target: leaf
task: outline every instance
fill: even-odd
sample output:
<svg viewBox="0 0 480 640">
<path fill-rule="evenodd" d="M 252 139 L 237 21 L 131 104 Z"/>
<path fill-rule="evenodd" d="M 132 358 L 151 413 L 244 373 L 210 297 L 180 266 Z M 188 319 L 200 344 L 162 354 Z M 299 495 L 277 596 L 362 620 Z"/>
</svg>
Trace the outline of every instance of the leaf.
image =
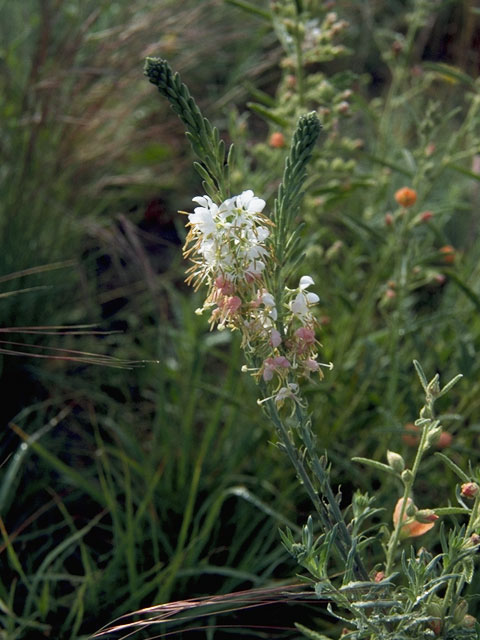
<svg viewBox="0 0 480 640">
<path fill-rule="evenodd" d="M 473 578 L 474 572 L 474 563 L 473 559 L 470 555 L 469 557 L 465 558 L 462 563 L 463 567 L 464 577 L 467 583 L 471 584 Z"/>
<path fill-rule="evenodd" d="M 448 276 L 467 296 L 474 304 L 478 311 L 480 311 L 480 298 L 454 271 L 448 271 Z"/>
<path fill-rule="evenodd" d="M 374 155 L 366 153 L 365 156 L 374 163 L 387 167 L 398 173 L 402 174 L 412 179 L 414 174 L 411 171 L 400 165 L 392 163 L 391 161 L 386 160 Z"/>
<path fill-rule="evenodd" d="M 373 460 L 361 457 L 352 457 L 352 461 L 358 462 L 385 472 L 398 478 L 398 474 L 389 466 L 383 463 Z"/>
<path fill-rule="evenodd" d="M 464 482 L 469 482 L 470 480 L 469 476 L 459 467 L 451 460 L 445 455 L 439 452 L 436 452 L 435 455 L 441 458 L 460 479 Z"/>
<path fill-rule="evenodd" d="M 269 21 L 271 20 L 271 15 L 269 11 L 260 8 L 251 3 L 244 0 L 225 0 L 226 3 L 237 7 L 249 13 L 257 16 Z"/>
<path fill-rule="evenodd" d="M 456 83 L 459 82 L 467 85 L 473 89 L 475 89 L 475 81 L 470 76 L 454 66 L 443 63 L 431 62 L 426 62 L 422 65 L 425 70 L 432 71 L 442 79 L 448 81 Z"/>
<path fill-rule="evenodd" d="M 440 507 L 442 508 L 438 508 L 434 509 L 435 514 L 439 516 L 451 515 L 464 514 L 469 514 L 471 510 L 460 507 Z"/>
<path fill-rule="evenodd" d="M 477 173 L 459 165 L 449 163 L 449 164 L 446 165 L 447 167 L 465 175 L 469 177 L 478 181 L 480 181 L 480 173 Z"/>
<path fill-rule="evenodd" d="M 423 388 L 425 392 L 427 392 L 428 382 L 424 373 L 423 369 L 420 364 L 417 360 L 413 360 L 413 363 Z"/>
<path fill-rule="evenodd" d="M 258 103 L 248 102 L 247 107 L 252 111 L 256 113 L 266 120 L 270 121 L 278 125 L 283 127 L 287 127 L 289 123 L 286 119 L 279 116 L 271 112 L 269 109 Z"/>
<path fill-rule="evenodd" d="M 306 637 L 312 640 L 332 640 L 326 636 L 325 635 L 312 630 L 304 626 L 299 623 L 295 623 L 295 627 Z"/>
</svg>

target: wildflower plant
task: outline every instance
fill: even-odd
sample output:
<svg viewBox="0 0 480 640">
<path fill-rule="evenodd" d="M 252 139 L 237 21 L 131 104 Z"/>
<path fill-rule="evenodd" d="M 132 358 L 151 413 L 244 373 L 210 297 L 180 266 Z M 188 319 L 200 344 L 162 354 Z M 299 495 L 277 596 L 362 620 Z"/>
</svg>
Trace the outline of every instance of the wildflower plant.
<svg viewBox="0 0 480 640">
<path fill-rule="evenodd" d="M 386 463 L 359 457 L 354 460 L 389 475 L 403 491 L 384 523 L 373 498 L 357 490 L 348 509 L 341 511 L 341 491 L 335 492 L 330 483 L 327 457 L 318 453 L 304 385 L 323 379 L 323 370 L 333 366 L 320 360 L 319 324 L 314 311 L 319 301 L 312 276 L 298 273 L 302 255 L 302 242 L 298 217 L 308 165 L 321 129 L 316 111 L 299 116 L 285 164 L 283 176 L 272 208 L 248 187 L 235 195 L 229 191 L 235 159 L 234 147 L 227 149 L 218 132 L 202 114 L 185 85 L 164 59 L 147 58 L 145 72 L 186 126 L 188 138 L 199 161 L 194 164 L 203 181 L 204 194 L 193 198 L 196 205 L 187 215 L 188 232 L 183 253 L 190 262 L 186 280 L 196 289 L 207 290 L 199 313 L 209 313 L 210 329 L 239 331 L 246 362 L 242 370 L 251 374 L 259 385 L 258 403 L 275 428 L 278 448 L 287 455 L 311 501 L 316 518 L 309 516 L 299 541 L 289 529 L 281 534 L 283 544 L 309 574 L 308 580 L 318 597 L 328 601 L 328 612 L 345 626 L 342 637 L 358 640 L 394 640 L 423 637 L 476 638 L 479 626 L 467 612 L 468 604 L 462 597 L 464 586 L 472 580 L 475 555 L 480 545 L 480 479 L 478 471 L 466 473 L 445 455 L 437 454 L 462 482 L 455 495 L 459 506 L 421 508 L 416 504 L 415 484 L 422 459 L 442 433 L 441 418 L 436 416 L 434 403 L 449 391 L 461 376 L 456 376 L 441 389 L 438 374 L 429 383 L 419 363 L 414 364 L 425 394 L 425 403 L 415 424 L 419 434 L 417 451 L 411 468 L 397 452 L 388 451 Z M 408 541 L 437 528 L 442 549 L 435 554 L 422 548 L 417 555 Z M 413 206 L 417 194 L 407 187 L 394 196 L 401 207 Z M 449 529 L 438 519 L 458 515 L 466 520 L 460 525 L 456 523 Z M 325 640 L 326 636 L 298 625 L 307 637 Z"/>
</svg>

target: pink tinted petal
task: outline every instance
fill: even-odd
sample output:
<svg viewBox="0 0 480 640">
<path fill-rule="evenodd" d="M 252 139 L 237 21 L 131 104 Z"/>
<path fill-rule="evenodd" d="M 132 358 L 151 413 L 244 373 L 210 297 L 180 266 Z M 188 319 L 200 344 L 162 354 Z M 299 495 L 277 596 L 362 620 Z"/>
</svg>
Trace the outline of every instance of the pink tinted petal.
<svg viewBox="0 0 480 640">
<path fill-rule="evenodd" d="M 273 359 L 274 361 L 274 366 L 284 368 L 288 368 L 290 367 L 290 363 L 288 359 L 284 356 L 278 356 Z"/>
<path fill-rule="evenodd" d="M 305 360 L 304 365 L 306 369 L 312 372 L 314 372 L 318 371 L 320 367 L 317 361 L 311 358 L 307 358 L 309 359 Z"/>
<path fill-rule="evenodd" d="M 301 327 L 295 331 L 295 335 L 301 340 L 308 344 L 311 344 L 315 342 L 315 334 L 314 330 L 309 327 Z"/>
<path fill-rule="evenodd" d="M 229 312 L 234 313 L 240 308 L 242 303 L 241 299 L 237 296 L 232 296 L 227 299 L 225 306 L 228 310 Z"/>
<path fill-rule="evenodd" d="M 279 346 L 282 342 L 281 335 L 279 331 L 273 328 L 270 334 L 270 342 L 271 346 L 275 348 Z"/>
</svg>

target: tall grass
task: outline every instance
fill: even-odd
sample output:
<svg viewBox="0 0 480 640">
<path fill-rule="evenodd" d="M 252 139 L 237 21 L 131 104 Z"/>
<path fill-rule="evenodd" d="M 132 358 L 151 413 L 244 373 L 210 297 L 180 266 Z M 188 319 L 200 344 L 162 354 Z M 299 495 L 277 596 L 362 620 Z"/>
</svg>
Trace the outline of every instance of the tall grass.
<svg viewBox="0 0 480 640">
<path fill-rule="evenodd" d="M 89 338 L 85 336 L 42 337 L 42 344 L 150 361 L 142 369 L 110 369 L 5 358 L 1 384 L 8 390 L 1 459 L 0 638 L 84 638 L 115 617 L 144 606 L 209 593 L 222 593 L 294 575 L 295 567 L 278 545 L 277 525 L 297 526 L 307 508 L 277 449 L 265 445 L 270 436 L 257 411 L 251 382 L 239 373 L 238 345 L 224 334 L 209 333 L 194 311 L 200 302 L 185 294 L 178 247 L 183 231 L 174 209 L 190 207 L 187 194 L 199 192 L 181 129 L 151 93 L 140 72 L 144 55 L 163 54 L 188 78 L 191 90 L 238 144 L 236 183 L 273 196 L 284 159 L 282 148 L 269 147 L 270 133 L 290 134 L 297 112 L 296 92 L 287 86 L 292 69 L 278 47 L 266 3 L 253 15 L 219 2 L 101 2 L 25 2 L 2 4 L 2 112 L 4 116 L 0 274 L 71 260 L 74 266 L 7 281 L 1 293 L 37 286 L 45 288 L 2 298 L 3 327 L 89 323 L 124 332 Z M 391 504 L 393 488 L 349 462 L 352 455 L 382 458 L 387 447 L 409 454 L 402 437 L 405 423 L 413 421 L 418 398 L 411 390 L 411 358 L 448 377 L 460 370 L 469 382 L 455 390 L 445 412 L 450 412 L 451 455 L 463 465 L 478 445 L 479 252 L 477 239 L 478 169 L 472 162 L 480 150 L 477 118 L 467 112 L 479 97 L 472 64 L 463 53 L 449 60 L 456 68 L 427 65 L 423 59 L 447 17 L 445 8 L 435 6 L 427 19 L 412 26 L 412 46 L 395 55 L 394 42 L 408 40 L 407 10 L 392 12 L 371 3 L 363 8 L 337 3 L 351 23 L 344 40 L 363 55 L 306 65 L 305 78 L 311 108 L 326 106 L 316 91 L 323 79 L 335 85 L 334 96 L 353 88 L 348 114 L 325 126 L 324 151 L 318 151 L 302 216 L 310 242 L 304 264 L 319 285 L 322 302 L 324 357 L 336 365 L 322 385 L 308 390 L 320 445 L 328 448 L 334 482 L 341 482 L 345 498 L 358 486 L 376 493 L 381 504 Z M 390 226 L 386 214 L 395 212 L 394 191 L 407 184 L 418 189 L 415 215 L 431 209 L 434 219 L 401 229 L 401 216 Z M 452 486 L 451 472 L 440 473 L 428 458 L 421 481 L 425 504 L 435 504 Z M 351 65 L 359 74 L 380 68 L 385 85 L 373 87 L 340 72 Z M 454 245 L 456 262 L 446 264 L 440 247 Z M 143 214 L 158 197 L 162 201 L 150 216 Z M 245 108 L 246 90 L 257 107 Z M 479 591 L 476 576 L 469 594 Z"/>
</svg>

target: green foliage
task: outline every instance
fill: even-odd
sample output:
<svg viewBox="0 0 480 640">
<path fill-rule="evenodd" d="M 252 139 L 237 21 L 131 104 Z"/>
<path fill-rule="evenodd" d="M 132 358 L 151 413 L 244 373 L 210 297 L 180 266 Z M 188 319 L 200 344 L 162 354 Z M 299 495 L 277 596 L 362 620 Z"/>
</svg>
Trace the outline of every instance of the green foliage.
<svg viewBox="0 0 480 640">
<path fill-rule="evenodd" d="M 461 495 L 461 483 L 479 482 L 475 458 L 479 429 L 479 254 L 475 213 L 478 208 L 479 90 L 468 29 L 476 15 L 470 3 L 336 3 L 337 17 L 317 0 L 254 3 L 240 0 L 222 3 L 72 2 L 21 1 L 1 4 L 2 73 L 1 260 L 3 328 L 91 323 L 127 329 L 124 335 L 30 336 L 35 343 L 131 360 L 160 360 L 135 370 L 92 368 L 2 356 L 5 406 L 19 395 L 22 405 L 5 415 L 0 464 L 0 512 L 1 520 L 0 637 L 7 640 L 47 637 L 83 639 L 115 616 L 166 600 L 288 579 L 296 570 L 278 543 L 277 526 L 286 527 L 284 545 L 318 583 L 319 604 L 293 636 L 337 638 L 347 626 L 346 638 L 401 637 L 399 627 L 412 637 L 476 638 L 480 628 L 464 613 L 478 614 L 475 548 L 464 543 L 479 527 L 469 516 L 477 506 Z M 223 334 L 208 333 L 192 312 L 198 303 L 183 288 L 178 245 L 152 240 L 153 232 L 135 227 L 148 201 L 161 195 L 169 218 L 201 188 L 180 150 L 182 132 L 139 75 L 140 59 L 155 54 L 169 59 L 216 124 L 207 130 L 203 116 L 192 123 L 209 154 L 211 166 L 198 166 L 208 194 L 220 191 L 210 172 L 224 175 L 225 197 L 251 187 L 272 212 L 290 141 L 302 114 L 314 110 L 322 125 L 321 145 L 313 149 L 301 208 L 284 207 L 297 240 L 283 250 L 299 256 L 296 273 L 313 275 L 321 297 L 323 359 L 336 365 L 321 384 L 308 386 L 310 428 L 329 458 L 319 458 L 320 471 L 343 490 L 333 496 L 344 513 L 353 547 L 368 555 L 369 576 L 328 585 L 326 578 L 354 557 L 334 550 L 343 533 L 335 526 L 326 536 L 308 518 L 308 506 L 278 448 L 266 446 L 269 435 L 255 406 L 254 386 L 239 374 L 238 343 Z M 443 520 L 421 539 L 400 541 L 392 555 L 402 571 L 377 583 L 390 533 L 378 523 L 388 523 L 405 484 L 386 459 L 386 451 L 397 453 L 411 471 L 415 458 L 404 428 L 416 416 L 412 358 L 447 381 L 461 371 L 465 380 L 438 401 L 437 426 L 420 464 L 414 491 L 420 512 L 427 505 Z M 435 60 L 450 20 L 456 24 L 456 45 L 446 62 Z M 410 209 L 397 205 L 395 192 L 406 185 L 416 191 L 417 200 Z M 235 162 L 227 168 L 218 130 L 235 142 Z M 347 618 L 334 603 L 331 616 L 320 602 L 328 598 L 347 607 Z M 285 146 L 271 146 L 272 133 L 282 133 Z M 442 454 L 436 451 L 443 435 L 453 436 Z M 210 639 L 228 632 L 211 629 L 198 632 Z M 207 609 L 210 617 L 223 608 L 216 602 Z M 147 638 L 165 628 L 141 631 Z"/>
</svg>

